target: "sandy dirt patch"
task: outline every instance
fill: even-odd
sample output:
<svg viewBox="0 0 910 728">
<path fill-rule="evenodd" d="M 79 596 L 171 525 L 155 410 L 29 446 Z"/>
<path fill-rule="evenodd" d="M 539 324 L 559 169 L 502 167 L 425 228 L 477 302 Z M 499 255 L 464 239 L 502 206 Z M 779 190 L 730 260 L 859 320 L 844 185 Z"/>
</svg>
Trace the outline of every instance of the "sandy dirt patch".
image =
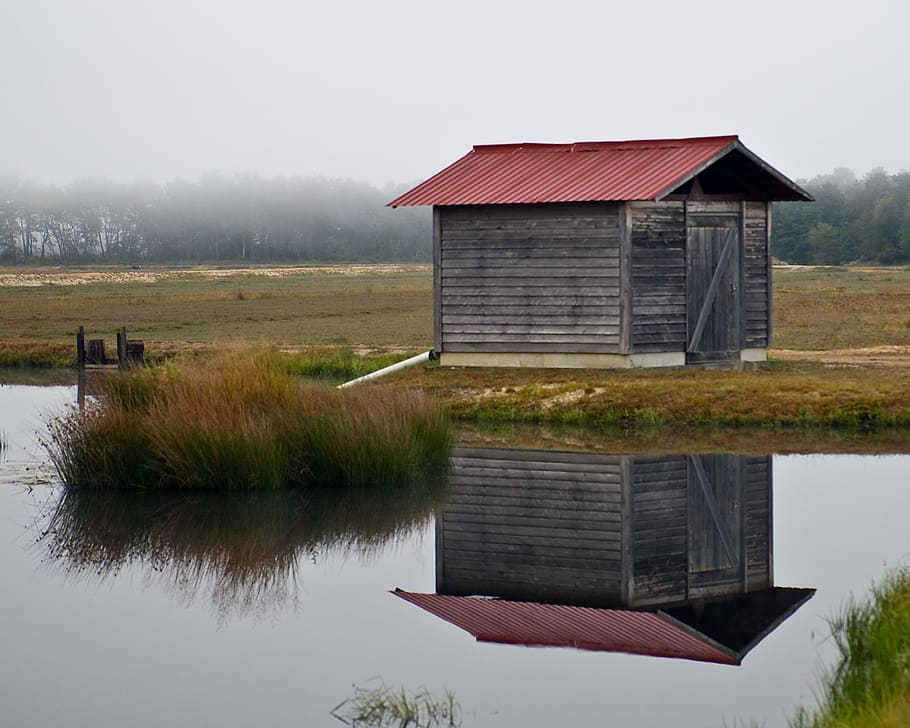
<svg viewBox="0 0 910 728">
<path fill-rule="evenodd" d="M 75 270 L 60 268 L 24 271 L 6 270 L 0 271 L 0 287 L 80 286 L 85 285 L 139 283 L 156 283 L 169 280 L 204 279 L 213 279 L 239 277 L 257 277 L 276 278 L 325 275 L 350 277 L 413 274 L 427 272 L 431 269 L 428 264 L 354 264 L 348 265 L 293 266 L 283 267 L 219 268 L 160 269 L 156 268 Z"/>
<path fill-rule="evenodd" d="M 775 349 L 770 350 L 769 354 L 773 358 L 788 360 L 810 360 L 832 365 L 853 366 L 910 367 L 910 346 L 878 346 L 861 348 L 824 350 L 818 351 Z"/>
</svg>

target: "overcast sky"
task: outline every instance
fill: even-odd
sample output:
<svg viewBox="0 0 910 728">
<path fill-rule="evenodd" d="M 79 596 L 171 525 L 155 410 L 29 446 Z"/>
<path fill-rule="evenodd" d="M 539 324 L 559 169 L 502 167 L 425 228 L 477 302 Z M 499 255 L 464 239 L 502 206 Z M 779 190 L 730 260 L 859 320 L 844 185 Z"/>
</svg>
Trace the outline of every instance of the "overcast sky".
<svg viewBox="0 0 910 728">
<path fill-rule="evenodd" d="M 845 165 L 861 175 L 879 165 L 891 172 L 910 169 L 910 11 L 908 0 L 768 0 L 741 2 L 513 0 L 325 0 L 0 0 L 0 170 L 35 182 L 65 184 L 84 177 L 162 181 L 211 171 L 354 178 L 375 184 L 418 181 L 441 169 L 478 143 L 547 142 L 738 134 L 749 148 L 790 177 L 809 177 Z"/>
</svg>

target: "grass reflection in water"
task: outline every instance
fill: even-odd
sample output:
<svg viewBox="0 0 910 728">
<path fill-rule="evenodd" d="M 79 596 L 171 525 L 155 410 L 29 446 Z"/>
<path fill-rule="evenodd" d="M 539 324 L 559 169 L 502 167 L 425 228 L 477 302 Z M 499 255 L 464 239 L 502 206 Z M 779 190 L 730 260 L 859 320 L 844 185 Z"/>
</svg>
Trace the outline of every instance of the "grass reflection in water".
<svg viewBox="0 0 910 728">
<path fill-rule="evenodd" d="M 148 583 L 159 582 L 188 602 L 206 593 L 219 617 L 275 612 L 296 606 L 298 570 L 301 558 L 315 559 L 331 553 L 369 558 L 390 541 L 402 540 L 425 526 L 445 496 L 445 483 L 440 480 L 421 489 L 408 488 L 356 489 L 341 493 L 318 489 L 263 492 L 100 491 L 66 488 L 63 492 L 38 540 L 50 562 L 75 578 L 106 580 L 127 569 Z"/>
</svg>

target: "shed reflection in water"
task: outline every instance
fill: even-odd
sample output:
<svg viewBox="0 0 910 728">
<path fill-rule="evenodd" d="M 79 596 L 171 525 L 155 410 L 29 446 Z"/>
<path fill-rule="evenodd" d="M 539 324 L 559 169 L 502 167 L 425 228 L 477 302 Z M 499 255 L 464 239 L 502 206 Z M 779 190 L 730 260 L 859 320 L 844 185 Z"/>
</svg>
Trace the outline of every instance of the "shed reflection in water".
<svg viewBox="0 0 910 728">
<path fill-rule="evenodd" d="M 470 632 L 481 641 L 615 651 L 739 665 L 746 653 L 813 595 L 814 589 L 776 587 L 773 580 L 771 456 L 707 455 L 646 456 L 464 448 L 453 453 L 448 504 L 437 522 L 436 594 L 419 594 L 396 590 L 397 595 Z"/>
<path fill-rule="evenodd" d="M 405 540 L 426 526 L 446 495 L 443 482 L 420 494 L 390 487 L 367 493 L 289 492 L 104 492 L 70 489 L 63 492 L 38 540 L 49 562 L 75 578 L 103 580 L 128 567 L 132 576 L 138 574 L 147 581 L 160 582 L 186 602 L 207 595 L 220 617 L 285 610 L 297 606 L 297 574 L 301 557 L 316 561 L 323 555 L 336 554 L 369 557 L 392 541 Z"/>
</svg>

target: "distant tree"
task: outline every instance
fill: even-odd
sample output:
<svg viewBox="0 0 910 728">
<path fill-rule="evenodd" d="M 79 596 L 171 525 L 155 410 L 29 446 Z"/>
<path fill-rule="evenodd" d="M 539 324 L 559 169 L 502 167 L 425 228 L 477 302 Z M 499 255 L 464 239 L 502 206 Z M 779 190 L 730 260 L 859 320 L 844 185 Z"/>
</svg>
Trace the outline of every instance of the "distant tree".
<svg viewBox="0 0 910 728">
<path fill-rule="evenodd" d="M 900 236 L 901 218 L 904 212 L 903 206 L 892 192 L 885 192 L 875 202 L 871 212 L 863 217 L 865 223 L 862 234 L 864 241 L 864 257 L 885 264 L 892 264 L 901 261 L 900 242 Z"/>
<path fill-rule="evenodd" d="M 801 184 L 815 196 L 817 202 L 808 205 L 800 203 L 776 203 L 773 230 L 775 254 L 781 259 L 796 263 L 839 264 L 859 260 L 882 264 L 892 264 L 910 261 L 910 172 L 889 175 L 883 168 L 872 169 L 861 181 L 849 170 L 841 168 Z"/>
<path fill-rule="evenodd" d="M 906 199 L 899 232 L 899 246 L 902 258 L 906 260 L 910 261 L 910 194 Z"/>
<path fill-rule="evenodd" d="M 818 222 L 808 231 L 807 240 L 811 263 L 821 265 L 836 265 L 845 262 L 842 235 L 838 228 L 827 222 Z"/>
<path fill-rule="evenodd" d="M 11 262 L 45 260 L 66 263 L 90 260 L 120 262 L 239 261 L 335 261 L 430 260 L 432 255 L 431 219 L 428 209 L 391 210 L 384 205 L 398 190 L 376 188 L 349 180 L 331 180 L 317 177 L 265 179 L 252 175 L 229 177 L 213 172 L 196 181 L 176 180 L 165 185 L 120 185 L 101 180 L 84 180 L 64 188 L 30 186 L 10 177 L 0 177 L 0 258 Z"/>
</svg>

